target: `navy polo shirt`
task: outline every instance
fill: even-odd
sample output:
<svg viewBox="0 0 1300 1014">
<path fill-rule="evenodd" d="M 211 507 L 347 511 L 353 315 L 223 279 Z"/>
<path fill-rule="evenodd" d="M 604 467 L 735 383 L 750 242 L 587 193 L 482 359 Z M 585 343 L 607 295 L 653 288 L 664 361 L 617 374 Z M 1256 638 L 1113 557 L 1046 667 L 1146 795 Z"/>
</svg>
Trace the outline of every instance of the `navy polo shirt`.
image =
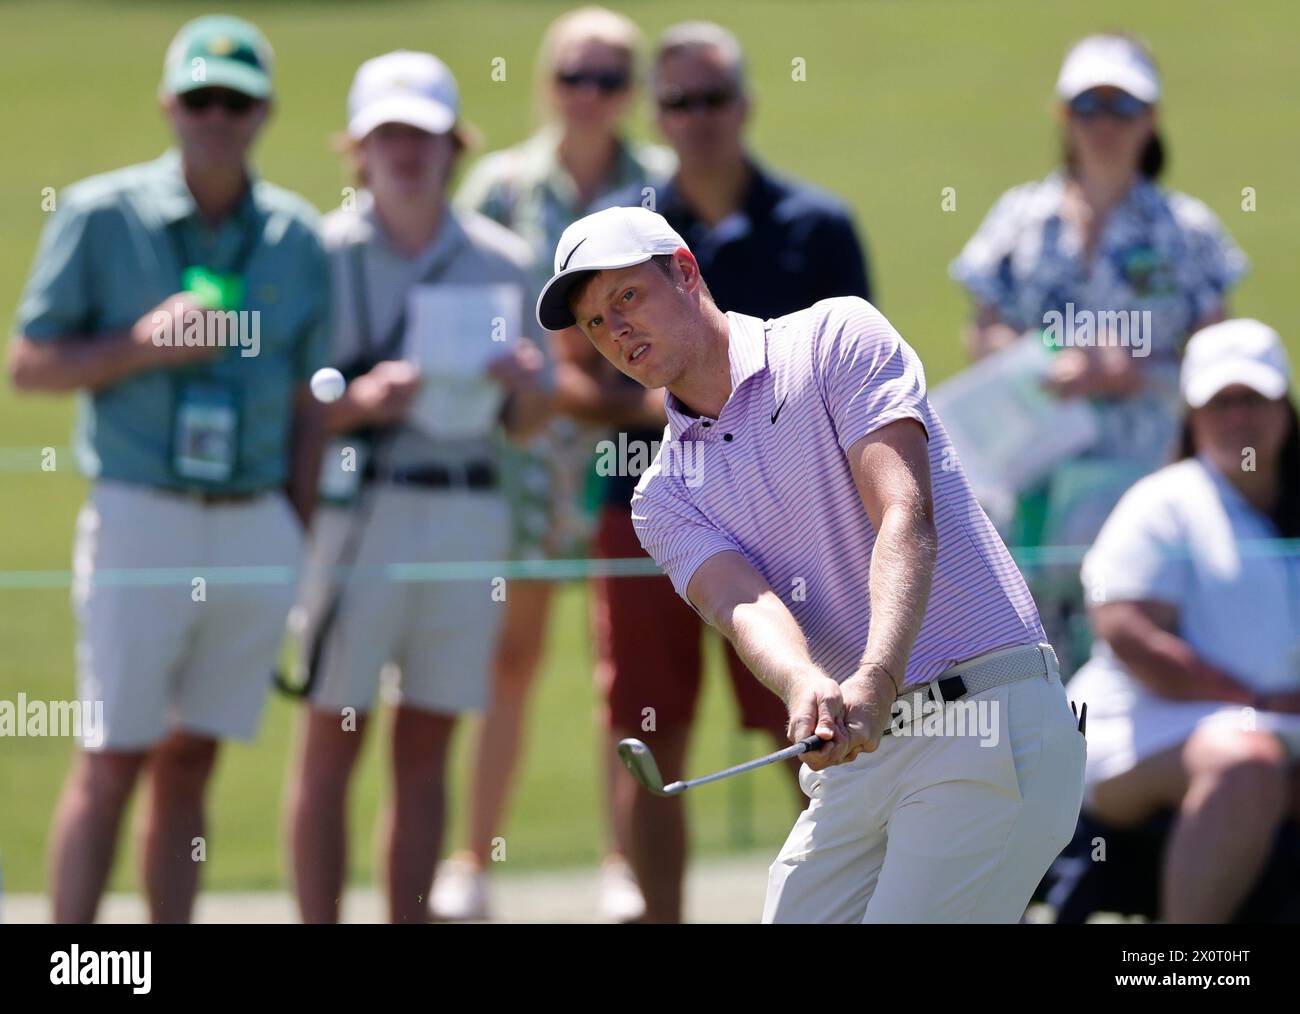
<svg viewBox="0 0 1300 1014">
<path fill-rule="evenodd" d="M 837 296 L 858 296 L 871 301 L 866 258 L 846 206 L 834 196 L 802 183 L 768 173 L 751 162 L 751 183 L 741 208 L 711 228 L 699 218 L 677 190 L 675 178 L 659 189 L 655 209 L 681 235 L 699 263 L 702 275 L 720 309 L 765 319 L 779 317 L 806 308 L 819 300 Z M 606 478 L 603 502 L 628 508 L 639 474 Z M 662 437 L 662 430 L 629 431 L 628 442 L 643 440 L 648 446 Z M 642 203 L 639 189 L 614 203 L 630 207 Z M 620 374 L 626 383 L 636 382 Z"/>
</svg>

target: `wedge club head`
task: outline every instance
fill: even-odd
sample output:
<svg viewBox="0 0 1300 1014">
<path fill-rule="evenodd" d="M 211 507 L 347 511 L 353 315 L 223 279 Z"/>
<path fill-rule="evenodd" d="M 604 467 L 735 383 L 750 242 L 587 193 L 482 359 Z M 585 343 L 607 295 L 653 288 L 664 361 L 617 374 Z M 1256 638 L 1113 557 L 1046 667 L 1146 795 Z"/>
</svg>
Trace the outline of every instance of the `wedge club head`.
<svg viewBox="0 0 1300 1014">
<path fill-rule="evenodd" d="M 686 788 L 685 783 L 677 782 L 665 787 L 662 777 L 649 747 L 640 740 L 633 738 L 628 738 L 620 741 L 617 748 L 619 756 L 631 774 L 646 789 L 657 796 L 672 796 L 678 794 Z"/>
</svg>

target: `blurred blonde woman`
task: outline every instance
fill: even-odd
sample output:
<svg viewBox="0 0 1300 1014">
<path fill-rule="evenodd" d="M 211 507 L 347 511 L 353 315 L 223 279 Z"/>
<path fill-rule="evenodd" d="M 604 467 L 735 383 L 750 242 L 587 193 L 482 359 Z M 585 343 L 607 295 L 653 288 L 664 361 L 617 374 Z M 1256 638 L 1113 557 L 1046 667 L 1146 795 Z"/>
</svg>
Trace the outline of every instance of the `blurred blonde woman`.
<svg viewBox="0 0 1300 1014">
<path fill-rule="evenodd" d="M 486 155 L 470 172 L 457 195 L 457 204 L 490 217 L 521 236 L 535 252 L 538 285 L 550 277 L 553 251 L 568 224 L 613 202 L 615 195 L 658 185 L 672 174 L 676 161 L 668 149 L 627 139 L 620 133 L 634 97 L 644 36 L 630 19 L 601 7 L 584 7 L 564 14 L 550 25 L 541 44 L 536 70 L 541 128 L 521 144 Z M 607 427 L 662 426 L 661 392 L 610 390 L 601 361 L 582 336 L 556 335 L 556 421 L 526 448 L 509 451 L 506 473 L 513 516 L 512 560 L 541 560 L 585 555 L 596 499 L 588 488 L 595 443 Z M 494 838 L 504 832 L 504 812 L 522 748 L 526 701 L 540 666 L 553 586 L 548 580 L 513 582 L 494 656 L 491 705 L 479 733 L 468 817 L 467 849 L 442 865 L 432 899 L 434 914 L 447 919 L 484 918 L 490 912 L 485 877 Z M 639 917 L 644 905 L 620 848 L 613 848 L 603 864 L 600 906 L 605 917 L 623 921 Z"/>
</svg>

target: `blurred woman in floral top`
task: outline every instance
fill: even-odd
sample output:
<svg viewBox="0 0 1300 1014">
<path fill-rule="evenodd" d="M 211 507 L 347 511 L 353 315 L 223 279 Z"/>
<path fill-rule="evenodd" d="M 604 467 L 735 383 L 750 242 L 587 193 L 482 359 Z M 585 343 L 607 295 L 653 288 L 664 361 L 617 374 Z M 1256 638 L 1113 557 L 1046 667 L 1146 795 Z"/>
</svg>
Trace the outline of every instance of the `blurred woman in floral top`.
<svg viewBox="0 0 1300 1014">
<path fill-rule="evenodd" d="M 1008 537 L 1017 544 L 1088 545 L 1127 486 L 1167 461 L 1176 447 L 1179 406 L 1178 370 L 1182 344 L 1192 332 L 1226 317 L 1228 292 L 1246 272 L 1247 260 L 1209 208 L 1195 198 L 1157 186 L 1166 152 L 1156 124 L 1161 82 L 1149 50 L 1139 40 L 1124 35 L 1095 35 L 1082 40 L 1067 53 L 1056 87 L 1064 147 L 1064 165 L 1042 180 L 1013 187 L 998 200 L 949 270 L 971 296 L 975 307 L 966 338 L 973 358 L 988 356 L 1027 333 L 1040 333 L 1053 354 L 1044 384 L 1056 397 L 1089 399 L 1097 425 L 1097 438 L 1080 456 L 1058 463 L 1039 488 L 1020 491 L 1018 514 Z M 1031 572 L 1031 583 L 1049 633 L 1068 672 L 1086 656 L 1087 632 L 1075 562 Z"/>
</svg>

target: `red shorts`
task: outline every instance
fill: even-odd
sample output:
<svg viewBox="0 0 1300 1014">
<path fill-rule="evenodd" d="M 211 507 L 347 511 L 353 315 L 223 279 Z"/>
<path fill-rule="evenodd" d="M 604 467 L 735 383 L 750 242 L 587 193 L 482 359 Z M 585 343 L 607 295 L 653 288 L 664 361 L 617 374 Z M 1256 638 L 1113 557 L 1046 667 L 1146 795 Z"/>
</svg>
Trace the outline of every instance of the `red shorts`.
<svg viewBox="0 0 1300 1014">
<path fill-rule="evenodd" d="M 645 708 L 653 708 L 657 731 L 688 727 L 693 717 L 702 674 L 702 629 L 706 626 L 696 612 L 674 591 L 668 577 L 653 577 L 605 577 L 593 579 L 593 620 L 597 653 L 596 680 L 605 701 L 605 719 L 609 727 L 641 736 Z M 724 640 L 728 671 L 744 729 L 772 729 L 784 739 L 787 715 L 783 701 L 752 675 L 731 646 Z M 613 559 L 645 556 L 632 525 L 630 509 L 606 505 L 602 511 L 596 536 L 596 556 Z"/>
</svg>

